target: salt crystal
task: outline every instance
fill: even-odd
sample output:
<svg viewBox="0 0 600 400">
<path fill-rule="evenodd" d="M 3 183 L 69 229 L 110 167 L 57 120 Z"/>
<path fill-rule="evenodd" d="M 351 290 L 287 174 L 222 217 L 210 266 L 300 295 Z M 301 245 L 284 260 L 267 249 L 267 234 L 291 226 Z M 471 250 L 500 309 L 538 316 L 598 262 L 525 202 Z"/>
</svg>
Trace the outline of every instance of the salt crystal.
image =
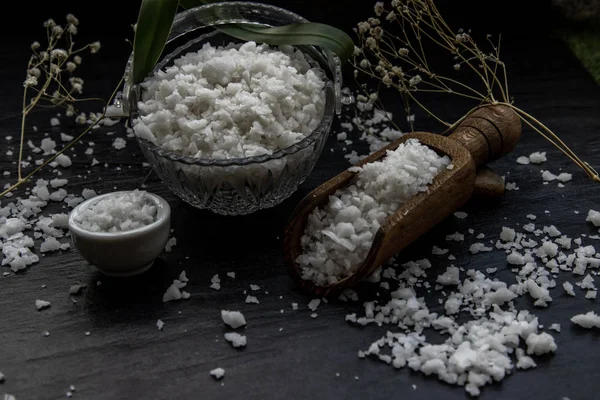
<svg viewBox="0 0 600 400">
<path fill-rule="evenodd" d="M 319 306 L 321 302 L 321 300 L 319 299 L 313 299 L 309 302 L 308 307 L 311 311 L 316 311 Z"/>
<path fill-rule="evenodd" d="M 247 343 L 247 341 L 246 336 L 240 334 L 236 332 L 229 332 L 224 334 L 224 336 L 225 340 L 231 343 L 234 348 L 245 347 Z"/>
<path fill-rule="evenodd" d="M 112 145 L 115 149 L 120 150 L 126 147 L 126 143 L 125 139 L 121 138 L 115 138 L 115 140 L 113 141 Z"/>
<path fill-rule="evenodd" d="M 463 219 L 467 217 L 469 215 L 466 212 L 458 211 L 454 213 L 454 216 L 459 219 Z"/>
<path fill-rule="evenodd" d="M 590 311 L 584 314 L 579 314 L 572 317 L 571 320 L 574 323 L 582 327 L 587 328 L 600 328 L 600 316 L 593 311 Z"/>
<path fill-rule="evenodd" d="M 47 308 L 51 306 L 51 304 L 49 301 L 41 300 L 36 300 L 35 303 L 36 309 L 39 311 Z"/>
<path fill-rule="evenodd" d="M 600 227 L 600 212 L 590 209 L 586 218 L 587 223 L 588 222 L 591 222 L 594 226 L 599 227 Z"/>
<path fill-rule="evenodd" d="M 165 245 L 165 250 L 168 254 L 169 253 L 171 252 L 173 247 L 177 244 L 177 240 L 175 237 L 170 237 Z"/>
<path fill-rule="evenodd" d="M 517 158 L 516 162 L 519 164 L 525 165 L 530 164 L 530 160 L 529 158 L 524 156 L 521 156 Z"/>
<path fill-rule="evenodd" d="M 245 300 L 245 303 L 252 304 L 258 304 L 260 303 L 258 299 L 254 296 L 248 295 Z"/>
<path fill-rule="evenodd" d="M 158 319 L 156 323 L 157 329 L 162 331 L 164 326 L 164 322 L 160 319 Z"/>
<path fill-rule="evenodd" d="M 540 164 L 546 161 L 547 161 L 546 154 L 546 152 L 534 152 L 529 155 L 529 161 L 534 164 Z"/>
<path fill-rule="evenodd" d="M 236 329 L 242 326 L 246 325 L 246 321 L 242 313 L 238 311 L 221 310 L 221 315 L 223 322 L 231 327 L 231 328 Z"/>
<path fill-rule="evenodd" d="M 219 380 L 223 378 L 225 374 L 225 370 L 222 368 L 216 368 L 210 371 L 210 375 L 217 380 Z"/>
</svg>

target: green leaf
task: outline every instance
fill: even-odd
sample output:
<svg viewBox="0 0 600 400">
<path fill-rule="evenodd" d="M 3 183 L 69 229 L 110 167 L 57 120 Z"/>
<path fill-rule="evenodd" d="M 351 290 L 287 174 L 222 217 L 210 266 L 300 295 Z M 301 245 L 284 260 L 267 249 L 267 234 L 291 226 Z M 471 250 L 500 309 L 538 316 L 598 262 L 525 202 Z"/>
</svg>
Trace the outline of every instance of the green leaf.
<svg viewBox="0 0 600 400">
<path fill-rule="evenodd" d="M 140 8 L 134 40 L 134 44 L 132 74 L 134 83 L 138 83 L 144 80 L 147 75 L 152 71 L 162 52 L 166 43 L 179 4 L 179 0 L 143 0 Z"/>
<path fill-rule="evenodd" d="M 335 53 L 340 59 L 342 63 L 346 62 L 352 55 L 354 50 L 354 44 L 350 36 L 341 30 L 329 25 L 318 23 L 299 23 L 276 27 L 263 27 L 251 24 L 227 24 L 215 26 L 215 28 L 221 31 L 241 40 L 252 41 L 274 45 L 311 45 L 325 48 Z M 221 0 L 180 0 L 180 5 L 184 8 L 189 9 L 204 4 L 219 2 Z M 226 10 L 213 9 L 208 12 L 216 13 L 218 18 L 231 19 L 235 19 L 235 16 L 229 15 L 223 16 L 219 13 Z M 206 16 L 208 20 L 212 19 L 211 16 Z"/>
<path fill-rule="evenodd" d="M 337 28 L 325 24 L 308 22 L 310 23 L 298 23 L 276 27 L 262 27 L 250 24 L 233 24 L 219 25 L 218 29 L 240 40 L 252 41 L 274 45 L 311 45 L 323 47 L 335 53 L 340 59 L 342 63 L 346 62 L 352 55 L 354 50 L 354 44 L 351 38 L 344 32 Z"/>
</svg>

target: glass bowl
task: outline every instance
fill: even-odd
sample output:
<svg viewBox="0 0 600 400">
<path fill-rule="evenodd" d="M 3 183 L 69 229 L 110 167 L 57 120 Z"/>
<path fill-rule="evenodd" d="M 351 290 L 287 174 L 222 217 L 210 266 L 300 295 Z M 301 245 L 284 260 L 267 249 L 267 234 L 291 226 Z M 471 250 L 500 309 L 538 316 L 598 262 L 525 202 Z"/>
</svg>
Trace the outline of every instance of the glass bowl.
<svg viewBox="0 0 600 400">
<path fill-rule="evenodd" d="M 277 205 L 290 196 L 309 175 L 321 154 L 329 133 L 335 112 L 339 113 L 340 105 L 341 72 L 339 59 L 332 52 L 312 46 L 297 46 L 314 66 L 320 67 L 326 74 L 324 114 L 320 123 L 314 131 L 303 139 L 289 147 L 275 151 L 271 154 L 244 158 L 214 159 L 189 157 L 173 151 L 166 150 L 143 138 L 136 138 L 144 155 L 161 180 L 180 198 L 195 207 L 224 215 L 241 215 Z M 260 3 L 242 2 L 221 2 L 193 8 L 177 14 L 167 43 L 167 50 L 181 44 L 161 59 L 152 73 L 171 65 L 174 60 L 187 53 L 197 51 L 208 41 L 213 47 L 242 42 L 214 28 L 222 24 L 243 22 L 264 26 L 277 26 L 307 21 L 303 18 L 284 9 Z M 138 115 L 137 102 L 141 97 L 141 86 L 125 83 L 122 106 L 124 112 L 134 120 Z M 127 78 L 131 63 L 131 58 L 125 73 Z"/>
</svg>

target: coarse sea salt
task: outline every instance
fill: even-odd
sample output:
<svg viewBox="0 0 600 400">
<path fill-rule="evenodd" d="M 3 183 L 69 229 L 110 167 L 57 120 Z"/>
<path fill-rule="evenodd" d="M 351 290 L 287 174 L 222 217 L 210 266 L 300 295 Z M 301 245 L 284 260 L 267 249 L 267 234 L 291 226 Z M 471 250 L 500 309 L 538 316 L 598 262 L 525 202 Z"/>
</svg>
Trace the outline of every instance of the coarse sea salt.
<svg viewBox="0 0 600 400">
<path fill-rule="evenodd" d="M 311 280 L 320 285 L 334 283 L 353 273 L 364 260 L 371 246 L 375 234 L 385 219 L 416 194 L 426 191 L 428 186 L 439 172 L 451 163 L 447 156 L 442 157 L 416 140 L 412 138 L 391 151 L 381 160 L 350 169 L 357 174 L 350 183 L 330 196 L 329 201 L 323 208 L 317 208 L 309 215 L 306 229 L 301 239 L 302 253 L 296 260 L 302 268 L 303 279 Z"/>
<path fill-rule="evenodd" d="M 238 311 L 221 310 L 221 316 L 224 323 L 234 329 L 241 327 L 246 325 L 246 321 L 242 313 Z"/>
<path fill-rule="evenodd" d="M 223 378 L 225 374 L 225 370 L 224 369 L 219 367 L 220 368 L 216 368 L 210 371 L 210 375 L 214 377 L 217 380 L 219 380 Z"/>
<path fill-rule="evenodd" d="M 83 229 L 94 232 L 120 232 L 127 231 L 145 226 L 155 222 L 157 214 L 157 207 L 148 197 L 146 191 L 142 191 L 136 190 L 129 192 L 118 193 L 102 198 L 83 209 L 76 215 L 74 219 Z"/>
<path fill-rule="evenodd" d="M 174 65 L 158 72 L 143 83 L 142 99 L 139 103 L 140 116 L 132 123 L 136 135 L 151 141 L 166 149 L 197 158 L 227 159 L 263 155 L 290 146 L 311 134 L 321 121 L 325 104 L 323 72 L 311 66 L 303 53 L 290 46 L 282 46 L 276 49 L 250 42 L 241 45 L 233 44 L 216 48 L 207 43 L 197 52 L 187 54 L 175 60 Z"/>
<path fill-rule="evenodd" d="M 247 337 L 236 332 L 229 332 L 224 334 L 224 336 L 225 340 L 231 343 L 231 344 L 234 348 L 245 347 L 247 343 Z"/>
</svg>

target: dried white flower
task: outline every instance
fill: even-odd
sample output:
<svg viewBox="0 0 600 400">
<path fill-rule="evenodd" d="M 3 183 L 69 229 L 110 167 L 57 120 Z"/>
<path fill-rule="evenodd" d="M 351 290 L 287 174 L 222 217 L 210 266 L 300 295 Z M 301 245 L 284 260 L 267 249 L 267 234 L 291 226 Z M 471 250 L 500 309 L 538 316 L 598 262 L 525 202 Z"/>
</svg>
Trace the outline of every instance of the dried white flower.
<svg viewBox="0 0 600 400">
<path fill-rule="evenodd" d="M 370 30 L 370 35 L 376 39 L 380 40 L 383 36 L 383 30 L 380 26 L 376 26 Z"/>
<path fill-rule="evenodd" d="M 66 116 L 71 117 L 75 115 L 75 110 L 72 104 L 68 104 L 66 108 Z"/>
<path fill-rule="evenodd" d="M 31 44 L 31 48 L 34 52 L 36 50 L 40 47 L 40 43 L 36 41 L 35 41 Z"/>
<path fill-rule="evenodd" d="M 75 120 L 76 123 L 81 125 L 85 124 L 87 120 L 86 115 L 83 111 L 82 113 L 78 114 Z"/>
<path fill-rule="evenodd" d="M 61 70 L 57 64 L 53 63 L 51 63 L 50 66 L 50 70 L 51 74 L 57 75 L 59 74 Z"/>
<path fill-rule="evenodd" d="M 400 48 L 399 50 L 398 48 L 398 52 L 397 50 L 399 56 L 407 56 L 409 54 L 409 50 L 406 48 Z"/>
<path fill-rule="evenodd" d="M 63 34 L 64 30 L 60 25 L 57 25 L 52 28 L 52 33 L 58 37 L 59 37 Z"/>
<path fill-rule="evenodd" d="M 73 72 L 76 68 L 77 65 L 74 63 L 69 61 L 68 63 L 67 61 L 66 67 L 69 72 Z"/>
<path fill-rule="evenodd" d="M 422 80 L 421 76 L 417 74 L 418 75 L 413 76 L 409 81 L 409 85 L 412 87 L 414 87 L 418 85 Z"/>
<path fill-rule="evenodd" d="M 377 48 L 377 44 L 376 40 L 372 37 L 368 37 L 366 41 L 366 45 L 370 50 L 374 50 Z"/>
<path fill-rule="evenodd" d="M 24 86 L 28 87 L 31 86 L 36 86 L 38 83 L 38 81 L 36 77 L 29 74 L 24 82 Z"/>
<path fill-rule="evenodd" d="M 52 28 L 57 25 L 56 24 L 54 20 L 50 18 L 44 22 L 43 26 L 47 28 Z"/>
<path fill-rule="evenodd" d="M 79 55 L 75 55 L 73 59 L 75 63 L 79 65 L 80 63 L 81 65 L 82 59 Z"/>
<path fill-rule="evenodd" d="M 354 46 L 353 56 L 355 56 L 355 57 L 361 54 L 362 53 L 362 49 L 356 46 Z"/>
<path fill-rule="evenodd" d="M 90 44 L 90 52 L 93 54 L 98 52 L 101 47 L 101 43 L 98 41 L 97 41 Z"/>
<path fill-rule="evenodd" d="M 389 75 L 390 74 L 385 74 L 382 79 L 382 81 L 388 88 L 392 83 L 392 81 Z"/>
<path fill-rule="evenodd" d="M 372 27 L 366 22 L 359 22 L 358 25 L 358 30 L 359 34 L 363 34 L 367 32 Z"/>
<path fill-rule="evenodd" d="M 51 58 L 53 59 L 57 59 L 61 60 L 67 57 L 67 52 L 63 49 L 53 49 L 51 52 Z"/>
<path fill-rule="evenodd" d="M 370 62 L 366 59 L 362 59 L 359 64 L 361 68 L 368 68 L 370 66 Z"/>
<path fill-rule="evenodd" d="M 384 11 L 384 3 L 382 2 L 377 2 L 374 7 L 374 11 L 377 16 L 381 16 Z"/>
<path fill-rule="evenodd" d="M 69 13 L 66 17 L 66 21 L 70 24 L 74 25 L 75 26 L 79 25 L 79 21 L 73 14 Z"/>
<path fill-rule="evenodd" d="M 395 8 L 400 6 L 401 4 L 400 0 L 392 0 L 391 4 L 393 8 L 394 6 Z"/>
<path fill-rule="evenodd" d="M 78 32 L 78 30 L 76 26 L 71 24 L 70 23 L 67 27 L 67 32 L 73 35 L 76 35 Z"/>
<path fill-rule="evenodd" d="M 392 21 L 396 19 L 396 14 L 392 11 L 387 14 L 386 19 L 388 21 Z"/>
<path fill-rule="evenodd" d="M 28 71 L 29 75 L 31 75 L 37 78 L 39 78 L 41 76 L 41 72 L 39 68 L 35 67 L 33 68 L 32 68 Z"/>
<path fill-rule="evenodd" d="M 457 71 L 460 70 L 461 66 L 461 65 L 457 63 L 458 64 L 454 64 L 453 69 Z"/>
</svg>

